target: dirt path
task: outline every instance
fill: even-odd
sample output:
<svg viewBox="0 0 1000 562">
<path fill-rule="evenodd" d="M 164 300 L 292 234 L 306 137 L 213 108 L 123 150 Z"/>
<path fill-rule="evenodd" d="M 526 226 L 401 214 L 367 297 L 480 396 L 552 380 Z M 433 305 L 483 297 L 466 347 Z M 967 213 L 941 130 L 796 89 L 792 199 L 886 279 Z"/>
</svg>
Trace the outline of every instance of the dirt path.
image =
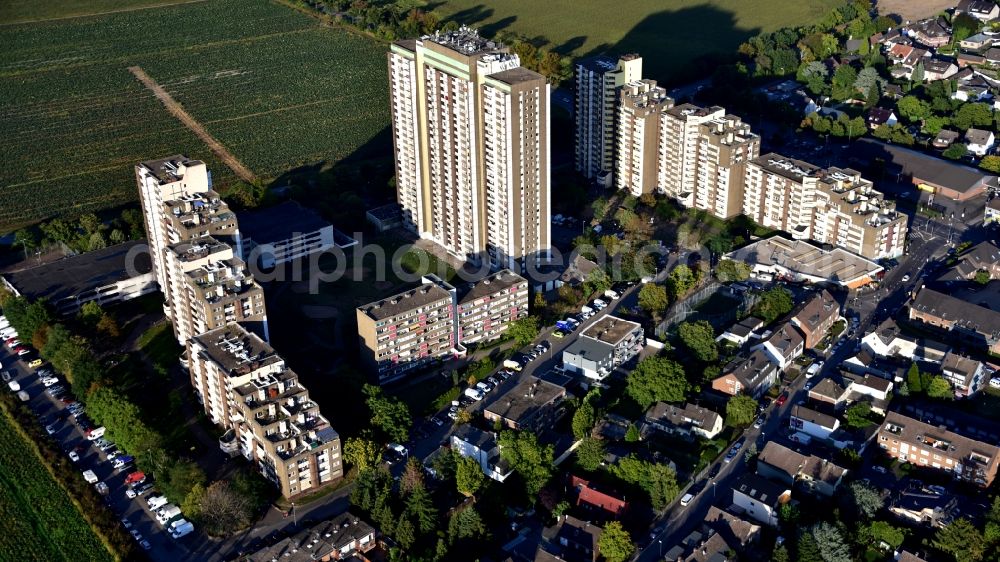
<svg viewBox="0 0 1000 562">
<path fill-rule="evenodd" d="M 138 66 L 132 66 L 127 69 L 148 89 L 153 92 L 164 105 L 166 109 L 202 140 L 218 158 L 232 170 L 239 178 L 248 183 L 256 183 L 257 177 L 217 140 L 196 120 L 182 108 L 180 104 L 174 100 L 168 92 Z"/>
</svg>

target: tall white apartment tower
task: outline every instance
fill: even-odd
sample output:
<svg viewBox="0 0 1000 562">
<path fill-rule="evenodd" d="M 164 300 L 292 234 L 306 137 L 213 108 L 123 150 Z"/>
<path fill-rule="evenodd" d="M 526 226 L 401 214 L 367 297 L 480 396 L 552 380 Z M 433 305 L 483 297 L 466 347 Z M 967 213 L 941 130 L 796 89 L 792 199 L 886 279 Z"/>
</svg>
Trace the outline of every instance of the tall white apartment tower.
<svg viewBox="0 0 1000 562">
<path fill-rule="evenodd" d="M 678 201 L 686 208 L 695 207 L 695 197 L 698 167 L 699 145 L 701 138 L 701 124 L 725 117 L 725 109 L 716 106 L 707 108 L 685 103 L 668 109 L 660 114 L 660 132 L 657 185 L 662 192 Z"/>
<path fill-rule="evenodd" d="M 620 88 L 618 94 L 616 136 L 616 164 L 614 174 L 614 184 L 617 189 L 627 190 L 636 197 L 655 191 L 657 186 L 657 151 L 659 140 L 660 113 L 673 106 L 673 100 L 667 96 L 665 89 L 657 85 L 655 80 L 636 80 Z"/>
<path fill-rule="evenodd" d="M 524 260 L 548 257 L 550 244 L 549 157 L 549 86 L 543 76 L 520 67 L 520 59 L 498 43 L 481 38 L 475 30 L 462 27 L 457 31 L 393 42 L 388 58 L 397 189 L 406 227 L 444 247 L 450 254 L 478 263 L 487 258 L 495 268 L 511 267 L 523 271 Z"/>
<path fill-rule="evenodd" d="M 576 65 L 575 74 L 576 85 L 575 112 L 575 168 L 588 178 L 598 178 L 604 182 L 606 187 L 611 187 L 615 156 L 616 130 L 616 108 L 618 101 L 618 88 L 641 79 L 642 59 L 638 54 L 627 54 L 616 60 L 602 56 L 585 59 Z"/>
</svg>

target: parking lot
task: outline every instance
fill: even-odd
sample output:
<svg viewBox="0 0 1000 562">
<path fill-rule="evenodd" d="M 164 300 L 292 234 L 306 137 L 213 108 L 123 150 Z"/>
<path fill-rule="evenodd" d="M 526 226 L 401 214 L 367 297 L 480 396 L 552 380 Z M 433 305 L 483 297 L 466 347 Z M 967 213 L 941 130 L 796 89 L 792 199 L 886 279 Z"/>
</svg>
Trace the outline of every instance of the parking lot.
<svg viewBox="0 0 1000 562">
<path fill-rule="evenodd" d="M 19 357 L 5 344 L 0 347 L 0 370 L 4 371 L 5 386 L 12 391 L 16 387 L 28 397 L 27 403 L 50 438 L 54 440 L 82 473 L 87 472 L 86 478 L 105 495 L 105 504 L 154 560 L 177 560 L 187 558 L 190 552 L 188 546 L 198 540 L 196 532 L 175 540 L 156 520 L 155 516 L 146 503 L 146 499 L 153 496 L 152 476 L 146 476 L 151 488 L 141 497 L 127 498 L 126 476 L 135 470 L 130 464 L 120 459 L 116 469 L 114 456 L 126 456 L 124 451 L 116 454 L 113 444 L 99 440 L 101 429 L 90 426 L 92 440 L 85 436 L 87 418 L 81 403 L 75 402 L 62 376 L 52 375 L 56 380 L 42 380 L 38 373 L 51 373 L 51 367 L 45 364 L 36 369 L 27 365 L 38 356 L 33 352 Z"/>
</svg>

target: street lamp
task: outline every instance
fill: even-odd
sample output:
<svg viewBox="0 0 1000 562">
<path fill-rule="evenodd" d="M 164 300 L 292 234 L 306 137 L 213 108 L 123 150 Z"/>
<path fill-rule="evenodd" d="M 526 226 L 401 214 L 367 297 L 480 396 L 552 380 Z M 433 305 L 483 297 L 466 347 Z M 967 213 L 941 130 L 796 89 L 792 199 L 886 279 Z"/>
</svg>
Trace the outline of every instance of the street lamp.
<svg viewBox="0 0 1000 562">
<path fill-rule="evenodd" d="M 293 526 L 297 526 L 297 519 L 295 507 L 295 503 L 293 501 L 291 504 L 292 509 L 293 521 Z"/>
<path fill-rule="evenodd" d="M 662 559 L 662 540 L 658 540 L 659 550 L 659 557 L 657 557 Z"/>
</svg>

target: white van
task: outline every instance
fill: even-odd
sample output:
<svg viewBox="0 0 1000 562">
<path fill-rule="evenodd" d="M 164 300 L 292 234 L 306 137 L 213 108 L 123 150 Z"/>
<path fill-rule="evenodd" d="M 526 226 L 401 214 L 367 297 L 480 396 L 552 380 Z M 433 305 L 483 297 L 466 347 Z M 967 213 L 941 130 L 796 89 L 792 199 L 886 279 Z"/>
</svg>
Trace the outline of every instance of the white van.
<svg viewBox="0 0 1000 562">
<path fill-rule="evenodd" d="M 152 497 L 147 500 L 148 507 L 152 510 L 156 510 L 160 508 L 169 503 L 166 497 L 161 495 L 157 495 Z"/>
<path fill-rule="evenodd" d="M 157 520 L 161 525 L 165 525 L 168 521 L 181 514 L 180 508 L 173 504 L 168 503 L 157 511 Z"/>
<path fill-rule="evenodd" d="M 171 538 L 177 539 L 187 535 L 194 531 L 193 524 L 190 522 L 186 522 L 185 524 L 181 525 L 171 531 Z"/>
</svg>

